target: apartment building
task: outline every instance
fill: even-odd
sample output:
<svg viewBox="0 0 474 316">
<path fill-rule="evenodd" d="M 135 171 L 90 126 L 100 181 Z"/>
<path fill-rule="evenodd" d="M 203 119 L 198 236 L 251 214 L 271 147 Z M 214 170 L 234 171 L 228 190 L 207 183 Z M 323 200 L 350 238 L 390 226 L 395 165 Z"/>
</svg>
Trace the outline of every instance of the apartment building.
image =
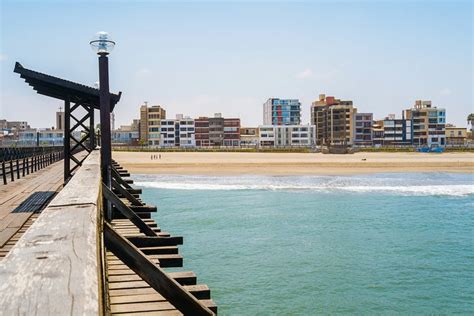
<svg viewBox="0 0 474 316">
<path fill-rule="evenodd" d="M 455 147 L 458 146 L 462 146 L 466 145 L 468 136 L 467 133 L 467 128 L 463 128 L 454 126 L 450 124 L 447 124 L 445 128 L 446 145 Z"/>
<path fill-rule="evenodd" d="M 111 139 L 113 144 L 119 145 L 130 145 L 135 146 L 139 144 L 140 137 L 139 126 L 139 119 L 134 119 L 130 125 L 122 125 L 117 129 L 112 130 L 111 135 Z"/>
<path fill-rule="evenodd" d="M 229 146 L 235 147 L 236 146 L 240 146 L 240 118 L 223 118 L 220 113 L 216 113 L 213 117 L 200 117 L 195 120 L 196 134 L 195 136 L 196 140 L 196 146 L 201 147 L 206 147 L 210 146 L 214 147 Z"/>
<path fill-rule="evenodd" d="M 225 118 L 224 121 L 224 125 L 223 130 L 224 132 L 223 145 L 227 147 L 236 147 L 240 146 L 240 139 L 241 141 L 240 132 L 240 127 L 241 123 L 239 118 Z"/>
<path fill-rule="evenodd" d="M 209 138 L 210 146 L 215 147 L 219 147 L 223 145 L 224 141 L 224 119 L 221 114 L 222 113 L 215 113 L 214 117 L 209 118 Z"/>
<path fill-rule="evenodd" d="M 150 146 L 159 146 L 160 142 L 160 134 L 161 120 L 166 118 L 166 112 L 160 105 L 150 106 L 146 103 L 140 107 L 140 127 L 139 131 L 140 141 Z"/>
<path fill-rule="evenodd" d="M 413 107 L 405 111 L 406 118 L 411 121 L 413 128 L 413 144 L 417 146 L 426 146 L 430 147 L 435 146 L 444 146 L 446 143 L 445 127 L 446 121 L 446 111 L 442 108 L 433 107 L 431 101 L 416 100 Z"/>
<path fill-rule="evenodd" d="M 320 94 L 318 100 L 313 102 L 311 108 L 311 125 L 314 125 L 316 129 L 316 144 L 321 146 L 338 145 L 352 145 L 353 143 L 355 132 L 354 126 L 357 109 L 353 107 L 353 101 L 344 101 L 333 97 Z"/>
<path fill-rule="evenodd" d="M 374 146 L 378 147 L 383 145 L 384 135 L 384 127 L 383 120 L 376 120 L 373 125 L 372 128 L 372 140 L 373 146 Z"/>
<path fill-rule="evenodd" d="M 257 127 L 244 127 L 240 128 L 240 146 L 246 148 L 257 148 L 259 145 L 259 128 Z"/>
<path fill-rule="evenodd" d="M 196 146 L 199 147 L 208 147 L 210 146 L 209 133 L 209 119 L 206 117 L 200 117 L 196 119 L 195 120 L 195 138 Z"/>
<path fill-rule="evenodd" d="M 355 118 L 354 144 L 360 146 L 372 146 L 373 142 L 373 132 L 372 128 L 373 124 L 373 113 L 356 113 Z"/>
<path fill-rule="evenodd" d="M 1 120 L 0 121 L 0 131 L 3 131 L 4 134 L 9 134 L 11 137 L 16 138 L 19 136 L 19 132 L 31 129 L 30 125 L 25 121 L 8 121 L 4 119 L 3 119 Z"/>
<path fill-rule="evenodd" d="M 311 125 L 264 125 L 259 127 L 259 147 L 311 147 L 315 145 L 315 126 Z"/>
<path fill-rule="evenodd" d="M 18 136 L 18 146 L 62 146 L 64 142 L 64 131 L 60 130 L 51 129 L 47 128 L 48 129 L 28 129 L 19 131 Z M 76 134 L 72 135 L 77 139 L 81 139 L 80 132 L 76 131 Z"/>
<path fill-rule="evenodd" d="M 160 134 L 161 138 L 160 147 L 196 147 L 195 132 L 195 121 L 189 117 L 185 117 L 181 114 L 177 114 L 175 119 L 169 119 L 161 120 L 161 127 Z"/>
<path fill-rule="evenodd" d="M 301 124 L 301 104 L 298 99 L 287 99 L 269 98 L 263 105 L 263 125 L 297 125 Z"/>
<path fill-rule="evenodd" d="M 406 118 L 397 119 L 394 114 L 389 114 L 383 121 L 383 140 L 382 145 L 387 146 L 403 146 L 412 145 L 413 141 L 413 137 L 412 124 L 411 120 L 405 119 Z"/>
</svg>

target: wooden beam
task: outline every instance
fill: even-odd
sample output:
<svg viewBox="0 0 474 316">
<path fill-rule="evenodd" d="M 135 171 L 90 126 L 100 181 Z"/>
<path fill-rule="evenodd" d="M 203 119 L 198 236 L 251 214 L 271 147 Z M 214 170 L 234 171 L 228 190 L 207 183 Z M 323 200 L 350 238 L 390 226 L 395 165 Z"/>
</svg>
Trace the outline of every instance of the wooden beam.
<svg viewBox="0 0 474 316">
<path fill-rule="evenodd" d="M 144 204 L 142 203 L 134 196 L 123 187 L 117 182 L 116 178 L 112 178 L 112 187 L 115 189 L 129 201 L 132 205 L 137 206 L 143 206 Z"/>
<path fill-rule="evenodd" d="M 215 315 L 211 310 L 202 304 L 193 296 L 188 292 L 176 281 L 170 277 L 159 267 L 153 263 L 137 248 L 131 243 L 120 235 L 111 227 L 109 223 L 104 223 L 104 239 L 106 248 L 116 255 L 122 261 L 137 274 L 148 284 L 153 288 L 185 315 Z"/>
</svg>

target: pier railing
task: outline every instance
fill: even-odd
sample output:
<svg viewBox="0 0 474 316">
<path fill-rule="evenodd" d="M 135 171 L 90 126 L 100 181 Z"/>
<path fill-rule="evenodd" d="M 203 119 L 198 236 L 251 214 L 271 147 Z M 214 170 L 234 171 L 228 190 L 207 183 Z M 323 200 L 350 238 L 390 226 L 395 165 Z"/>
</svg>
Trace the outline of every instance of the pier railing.
<svg viewBox="0 0 474 316">
<path fill-rule="evenodd" d="M 32 147 L 10 148 L 0 148 L 0 161 L 1 165 L 0 170 L 0 179 L 5 186 L 8 182 L 12 182 L 31 173 L 33 173 L 50 165 L 55 162 L 63 159 L 64 155 L 63 146 L 57 146 L 55 147 Z"/>
<path fill-rule="evenodd" d="M 101 214 L 100 210 L 101 204 L 100 156 L 98 151 L 93 151 L 67 184 L 43 211 L 41 215 L 11 250 L 0 266 L 0 314 L 9 315 L 101 315 L 101 300 L 102 283 L 98 276 L 103 275 L 101 261 Z"/>
</svg>

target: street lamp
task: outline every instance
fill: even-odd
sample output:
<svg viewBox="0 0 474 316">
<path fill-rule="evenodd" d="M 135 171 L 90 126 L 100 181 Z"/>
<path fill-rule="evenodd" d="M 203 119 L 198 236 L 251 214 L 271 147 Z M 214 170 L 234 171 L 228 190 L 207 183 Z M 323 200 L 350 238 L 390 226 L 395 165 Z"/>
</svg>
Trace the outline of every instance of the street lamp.
<svg viewBox="0 0 474 316">
<path fill-rule="evenodd" d="M 108 62 L 108 54 L 113 50 L 115 43 L 107 32 L 98 32 L 90 43 L 91 47 L 99 56 L 99 79 L 100 113 L 101 139 L 101 165 L 102 179 L 107 187 L 111 188 L 111 141 L 110 118 L 110 98 L 109 85 Z M 109 204 L 108 210 L 109 220 L 110 218 L 111 208 Z"/>
</svg>

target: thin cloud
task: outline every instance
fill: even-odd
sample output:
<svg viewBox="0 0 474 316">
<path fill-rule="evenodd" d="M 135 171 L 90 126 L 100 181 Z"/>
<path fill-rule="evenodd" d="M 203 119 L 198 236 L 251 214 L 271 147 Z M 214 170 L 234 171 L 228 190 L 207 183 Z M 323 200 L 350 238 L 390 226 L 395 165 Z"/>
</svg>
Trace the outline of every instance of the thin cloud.
<svg viewBox="0 0 474 316">
<path fill-rule="evenodd" d="M 296 78 L 299 79 L 305 79 L 309 78 L 313 76 L 313 71 L 309 68 L 307 68 L 305 69 L 297 74 L 296 73 Z"/>
<path fill-rule="evenodd" d="M 4 61 L 8 59 L 7 55 L 2 53 L 0 53 L 0 61 Z"/>
<path fill-rule="evenodd" d="M 439 93 L 439 94 L 443 96 L 448 96 L 452 94 L 452 93 L 451 89 L 447 88 L 442 89 Z"/>
<path fill-rule="evenodd" d="M 151 74 L 151 70 L 148 68 L 142 68 L 140 69 L 135 73 L 140 76 L 147 75 Z"/>
</svg>

